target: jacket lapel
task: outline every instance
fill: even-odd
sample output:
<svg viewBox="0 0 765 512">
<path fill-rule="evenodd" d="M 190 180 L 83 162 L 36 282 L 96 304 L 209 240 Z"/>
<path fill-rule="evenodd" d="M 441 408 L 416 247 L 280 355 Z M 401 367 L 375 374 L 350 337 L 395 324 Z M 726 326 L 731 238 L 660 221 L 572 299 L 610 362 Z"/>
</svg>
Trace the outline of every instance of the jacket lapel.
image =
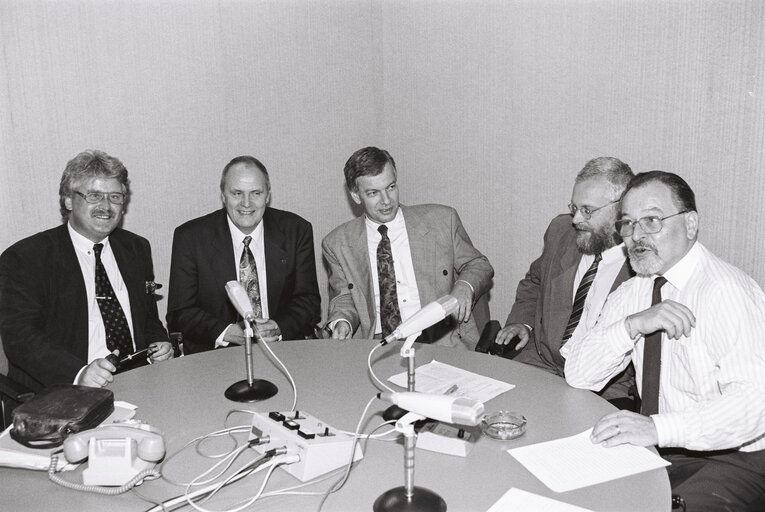
<svg viewBox="0 0 765 512">
<path fill-rule="evenodd" d="M 272 314 L 278 307 L 280 297 L 286 275 L 286 270 L 288 262 L 288 255 L 284 248 L 285 239 L 283 234 L 274 220 L 268 207 L 262 220 L 264 224 L 264 247 L 267 277 L 267 288 L 269 312 Z"/>
<path fill-rule="evenodd" d="M 88 315 L 87 294 L 83 276 L 67 226 L 63 224 L 57 231 L 58 240 L 56 246 L 59 254 L 53 256 L 57 270 L 56 275 L 60 285 L 56 287 L 56 293 L 60 294 L 57 302 L 67 306 L 65 316 L 58 319 L 63 322 L 74 322 L 75 342 L 73 346 L 74 353 L 83 360 L 87 360 L 88 354 Z"/>
<path fill-rule="evenodd" d="M 436 247 L 433 243 L 427 244 L 427 235 L 430 230 L 429 226 L 421 221 L 419 217 L 415 215 L 408 215 L 408 209 L 404 206 L 400 206 L 405 220 L 407 233 L 420 303 L 423 306 L 432 300 L 436 293 L 428 277 L 432 275 L 434 271 L 432 267 L 433 263 L 436 259 L 434 252 Z"/>
</svg>

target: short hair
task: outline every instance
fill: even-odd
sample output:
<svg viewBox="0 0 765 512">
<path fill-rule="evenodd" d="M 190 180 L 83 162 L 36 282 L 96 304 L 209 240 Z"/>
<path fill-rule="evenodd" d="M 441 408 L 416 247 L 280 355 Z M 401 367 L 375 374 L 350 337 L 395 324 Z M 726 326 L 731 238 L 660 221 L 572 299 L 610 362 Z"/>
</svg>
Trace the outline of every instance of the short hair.
<svg viewBox="0 0 765 512">
<path fill-rule="evenodd" d="M 257 168 L 265 175 L 267 188 L 270 192 L 270 178 L 266 167 L 255 157 L 248 155 L 242 155 L 234 158 L 225 166 L 221 174 L 220 187 L 222 193 L 224 189 L 225 180 L 229 170 L 235 165 L 240 164 L 246 164 Z"/>
<path fill-rule="evenodd" d="M 72 197 L 73 189 L 83 181 L 90 178 L 117 179 L 122 186 L 125 194 L 129 196 L 129 188 L 128 171 L 120 160 L 100 150 L 87 150 L 80 153 L 68 162 L 62 175 L 59 188 L 60 204 L 60 210 L 63 222 L 67 222 L 70 213 L 65 204 L 65 199 Z"/>
<path fill-rule="evenodd" d="M 623 193 L 622 198 L 629 191 L 640 187 L 652 182 L 660 182 L 670 189 L 675 205 L 682 211 L 697 211 L 694 192 L 685 180 L 676 174 L 659 170 L 651 170 L 653 171 L 643 172 L 638 174 L 632 179 Z"/>
<path fill-rule="evenodd" d="M 358 187 L 356 181 L 359 177 L 366 176 L 375 176 L 381 174 L 387 164 L 391 165 L 396 172 L 396 166 L 393 157 L 385 150 L 374 147 L 365 147 L 354 152 L 345 164 L 344 171 L 347 188 L 352 191 L 357 191 Z"/>
<path fill-rule="evenodd" d="M 630 181 L 634 178 L 634 174 L 629 165 L 614 157 L 597 157 L 588 161 L 582 169 L 576 176 L 575 183 L 579 183 L 588 179 L 595 178 L 605 178 L 609 184 L 615 198 L 620 197 Z"/>
</svg>

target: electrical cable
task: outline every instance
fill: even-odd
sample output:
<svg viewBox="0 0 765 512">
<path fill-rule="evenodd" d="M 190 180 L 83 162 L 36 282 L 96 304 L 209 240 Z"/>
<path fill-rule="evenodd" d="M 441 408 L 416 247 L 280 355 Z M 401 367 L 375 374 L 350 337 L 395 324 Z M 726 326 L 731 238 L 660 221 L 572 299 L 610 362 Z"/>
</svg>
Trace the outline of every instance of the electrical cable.
<svg viewBox="0 0 765 512">
<path fill-rule="evenodd" d="M 105 495 L 115 495 L 122 494 L 130 490 L 136 485 L 146 479 L 155 479 L 160 477 L 160 472 L 154 468 L 142 470 L 127 482 L 119 487 L 106 487 L 95 485 L 88 485 L 71 482 L 62 478 L 56 474 L 56 469 L 58 461 L 58 453 L 51 453 L 50 464 L 48 471 L 49 479 L 55 483 L 66 488 L 75 490 L 95 493 Z"/>
<path fill-rule="evenodd" d="M 259 332 L 255 328 L 254 331 L 262 346 L 266 348 L 272 357 L 277 361 L 284 371 L 290 382 L 293 390 L 293 402 L 290 411 L 295 411 L 297 406 L 297 388 L 294 380 L 291 374 L 284 363 L 279 359 L 267 343 L 263 341 L 263 339 Z"/>
<path fill-rule="evenodd" d="M 376 344 L 369 353 L 367 363 L 369 372 L 374 381 L 379 385 L 378 387 L 384 388 L 393 394 L 396 391 L 394 390 L 379 379 L 374 372 L 372 368 L 371 358 L 374 352 L 378 349 L 384 345 Z"/>
</svg>

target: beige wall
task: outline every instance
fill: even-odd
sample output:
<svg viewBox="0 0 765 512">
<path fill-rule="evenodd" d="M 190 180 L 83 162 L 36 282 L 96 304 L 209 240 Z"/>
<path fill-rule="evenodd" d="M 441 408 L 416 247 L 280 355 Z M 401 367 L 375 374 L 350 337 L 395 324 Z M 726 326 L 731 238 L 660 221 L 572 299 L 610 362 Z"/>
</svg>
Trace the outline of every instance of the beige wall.
<svg viewBox="0 0 765 512">
<path fill-rule="evenodd" d="M 753 1 L 587 1 L 559 0 L 491 1 L 401 0 L 251 1 L 73 0 L 65 1 L 0 0 L 0 221 L 0 251 L 14 241 L 58 222 L 57 185 L 66 161 L 83 148 L 99 148 L 121 158 L 131 172 L 133 197 L 124 225 L 152 241 L 158 281 L 167 283 L 172 232 L 179 223 L 218 207 L 217 184 L 220 169 L 233 156 L 247 152 L 261 158 L 272 174 L 273 206 L 297 212 L 313 222 L 319 259 L 319 240 L 332 228 L 352 216 L 340 174 L 349 153 L 367 144 L 389 148 L 398 162 L 404 203 L 441 202 L 457 207 L 475 244 L 487 254 L 497 271 L 491 302 L 493 316 L 504 320 L 514 298 L 515 286 L 541 248 L 541 238 L 548 221 L 568 204 L 573 177 L 589 157 L 615 155 L 641 171 L 657 168 L 681 173 L 696 191 L 702 222 L 702 241 L 765 285 L 765 238 L 758 236 L 765 219 L 762 197 L 765 192 L 765 2 Z M 321 292 L 326 295 L 326 278 L 319 260 Z"/>
</svg>

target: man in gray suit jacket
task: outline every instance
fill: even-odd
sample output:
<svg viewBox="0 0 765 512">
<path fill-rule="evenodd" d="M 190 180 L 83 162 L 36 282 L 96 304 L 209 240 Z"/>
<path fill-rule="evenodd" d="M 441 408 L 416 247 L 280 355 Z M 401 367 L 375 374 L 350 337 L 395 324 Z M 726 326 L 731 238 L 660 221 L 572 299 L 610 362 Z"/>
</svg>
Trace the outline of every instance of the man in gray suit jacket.
<svg viewBox="0 0 765 512">
<path fill-rule="evenodd" d="M 336 228 L 322 242 L 323 257 L 328 269 L 329 283 L 329 306 L 327 327 L 335 339 L 359 338 L 367 339 L 382 335 L 380 311 L 380 291 L 376 252 L 383 235 L 377 230 L 383 225 L 387 226 L 395 272 L 397 304 L 402 322 L 429 303 L 447 294 L 454 296 L 459 304 L 458 312 L 424 332 L 419 341 L 473 350 L 478 340 L 480 331 L 490 317 L 485 294 L 490 287 L 494 271 L 486 257 L 474 248 L 455 209 L 440 205 L 399 206 L 396 163 L 387 151 L 372 147 L 359 149 L 350 157 L 344 168 L 346 184 L 353 201 L 362 206 L 365 214 Z"/>
<path fill-rule="evenodd" d="M 496 343 L 507 344 L 517 335 L 520 339 L 517 349 L 523 349 L 514 360 L 536 366 L 564 378 L 565 359 L 560 355 L 560 349 L 576 330 L 588 330 L 594 325 L 609 293 L 634 274 L 627 260 L 624 245 L 615 228 L 619 199 L 633 174 L 629 166 L 615 158 L 601 157 L 589 161 L 576 177 L 569 214 L 557 216 L 550 224 L 544 237 L 543 254 L 532 263 L 524 279 L 518 284 L 515 301 L 504 327 L 497 336 Z M 616 378 L 600 394 L 610 400 L 627 398 L 634 380 L 634 370 L 630 367 Z"/>
</svg>

